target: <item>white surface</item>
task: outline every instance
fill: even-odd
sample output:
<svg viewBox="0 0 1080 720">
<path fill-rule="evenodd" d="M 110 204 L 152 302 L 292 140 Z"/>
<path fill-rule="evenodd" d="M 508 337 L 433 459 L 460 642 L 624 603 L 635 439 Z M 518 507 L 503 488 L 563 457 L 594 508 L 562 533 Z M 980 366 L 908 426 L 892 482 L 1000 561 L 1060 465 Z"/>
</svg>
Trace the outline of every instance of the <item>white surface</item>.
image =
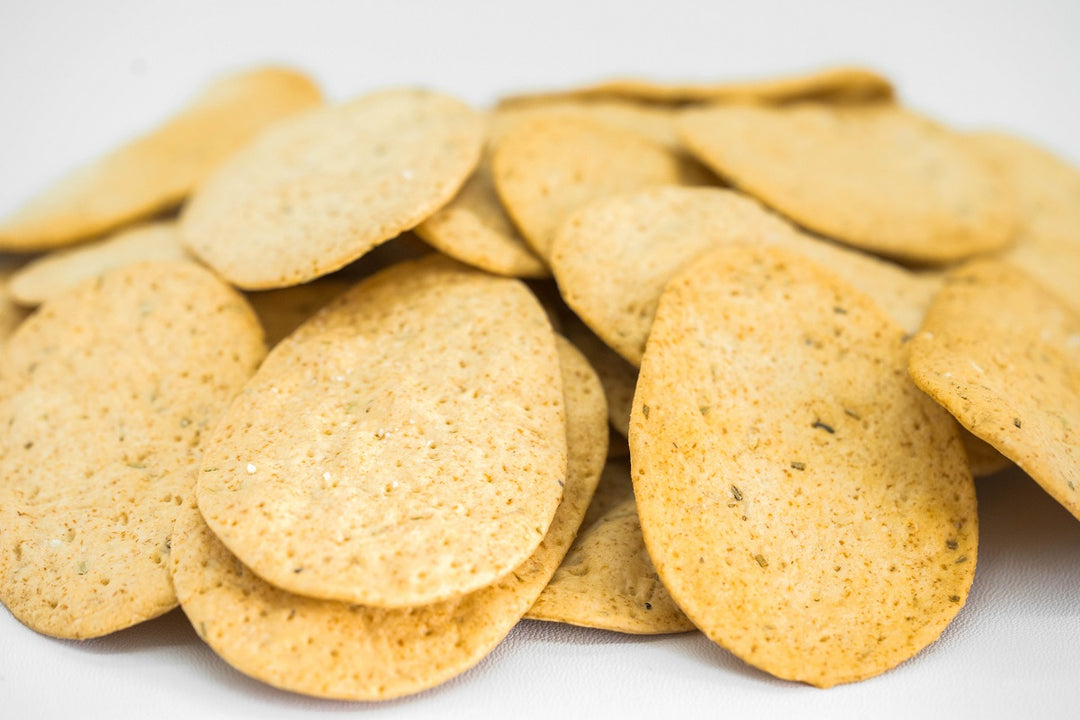
<svg viewBox="0 0 1080 720">
<path fill-rule="evenodd" d="M 425 84 L 483 104 L 502 92 L 594 80 L 614 74 L 643 74 L 672 78 L 750 77 L 844 62 L 862 62 L 894 78 L 905 101 L 952 124 L 1011 128 L 1080 162 L 1080 2 L 896 2 L 882 3 L 732 2 L 573 2 L 553 0 L 527 5 L 474 0 L 470 2 L 277 3 L 6 2 L 0 8 L 0 216 L 77 162 L 87 160 L 167 115 L 218 72 L 264 61 L 288 62 L 311 71 L 336 100 L 388 84 Z M 940 640 L 913 660 L 876 679 L 827 691 L 781 682 L 748 668 L 698 634 L 644 639 L 529 622 L 520 625 L 494 654 L 456 681 L 416 697 L 379 706 L 319 701 L 272 690 L 231 670 L 202 645 L 179 612 L 102 640 L 74 644 L 37 636 L 0 609 L 0 717 L 299 717 L 349 714 L 376 717 L 606 717 L 617 711 L 623 717 L 771 717 L 1076 717 L 1080 691 L 1080 525 L 1023 476 L 1003 476 L 980 485 L 981 543 L 977 576 L 970 601 Z"/>
</svg>

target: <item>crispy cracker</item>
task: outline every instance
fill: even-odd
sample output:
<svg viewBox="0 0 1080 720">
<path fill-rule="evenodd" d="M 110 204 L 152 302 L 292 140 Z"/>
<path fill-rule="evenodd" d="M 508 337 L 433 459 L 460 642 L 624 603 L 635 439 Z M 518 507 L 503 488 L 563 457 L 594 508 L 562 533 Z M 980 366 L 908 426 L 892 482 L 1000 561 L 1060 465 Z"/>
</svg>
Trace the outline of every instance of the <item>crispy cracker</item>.
<svg viewBox="0 0 1080 720">
<path fill-rule="evenodd" d="M 125 224 L 174 207 L 226 159 L 274 122 L 321 103 L 321 92 L 309 78 L 293 70 L 269 67 L 224 76 L 208 86 L 187 107 L 147 134 L 68 174 L 0 223 L 0 249 L 27 251 L 50 249 L 109 232 Z"/>
<path fill-rule="evenodd" d="M 415 89 L 391 89 L 368 94 L 345 104 L 319 109 L 281 122 L 235 156 L 202 185 L 182 213 L 181 232 L 188 249 L 231 282 L 245 289 L 268 289 L 302 283 L 341 268 L 378 245 L 417 225 L 452 199 L 478 163 L 483 133 L 482 116 L 455 98 L 430 91 Z"/>
<path fill-rule="evenodd" d="M 158 222 L 132 227 L 99 241 L 54 251 L 27 264 L 11 279 L 10 293 L 15 300 L 24 306 L 35 306 L 89 278 L 100 276 L 110 270 L 137 262 L 153 260 L 190 260 L 180 243 L 176 225 L 172 222 Z"/>
<path fill-rule="evenodd" d="M 628 362 L 600 339 L 575 315 L 567 309 L 563 321 L 565 336 L 584 354 L 598 374 L 605 393 L 611 425 L 624 440 L 627 434 L 634 393 L 638 375 L 638 369 Z"/>
<path fill-rule="evenodd" d="M 833 67 L 811 72 L 754 80 L 727 82 L 662 82 L 638 78 L 614 79 L 579 88 L 543 93 L 532 93 L 506 97 L 501 104 L 511 107 L 561 99 L 628 100 L 665 105 L 680 105 L 705 102 L 754 102 L 780 104 L 809 100 L 837 103 L 856 103 L 890 101 L 895 93 L 888 79 L 869 69 L 856 67 Z"/>
<path fill-rule="evenodd" d="M 550 261 L 567 304 L 609 345 L 633 365 L 639 364 L 662 288 L 681 267 L 705 251 L 726 244 L 743 243 L 777 245 L 793 250 L 829 269 L 869 295 L 911 333 L 916 330 L 941 278 L 932 272 L 915 273 L 893 263 L 803 234 L 752 199 L 734 191 L 717 188 L 658 187 L 608 198 L 590 204 L 568 219 L 556 236 Z"/>
<path fill-rule="evenodd" d="M 497 146 L 502 138 L 516 125 L 543 117 L 558 117 L 581 118 L 634 132 L 646 139 L 675 151 L 682 151 L 682 146 L 675 125 L 675 114 L 672 110 L 624 100 L 582 100 L 556 99 L 549 101 L 497 107 L 492 114 L 491 125 L 491 144 Z"/>
<path fill-rule="evenodd" d="M 1030 278 L 1007 264 L 988 260 L 971 263 L 953 272 L 929 309 L 922 330 L 911 342 L 910 372 L 916 384 L 953 414 L 963 426 L 1013 461 L 1078 519 L 1080 510 L 1080 316 Z"/>
<path fill-rule="evenodd" d="M 1004 248 L 1013 238 L 1016 219 L 1015 201 L 1011 188 L 997 167 L 963 137 L 911 111 L 892 105 L 834 106 L 804 104 L 781 108 L 758 106 L 715 106 L 684 111 L 678 125 L 688 149 L 719 175 L 810 230 L 859 248 L 915 262 L 942 263 Z"/>
<path fill-rule="evenodd" d="M 328 303 L 354 285 L 355 281 L 341 274 L 337 274 L 316 279 L 309 283 L 273 290 L 246 293 L 246 297 L 259 319 L 264 329 L 268 346 L 272 348 L 295 330 Z"/>
<path fill-rule="evenodd" d="M 571 544 L 600 476 L 607 432 L 602 393 L 587 362 L 563 340 L 559 344 L 567 422 L 568 456 L 565 495 L 542 543 L 527 560 L 495 584 L 459 598 L 417 608 L 389 610 L 295 596 L 263 582 L 235 558 L 214 536 L 190 502 L 178 523 L 173 549 L 173 572 L 180 602 L 199 635 L 234 668 L 272 685 L 322 697 L 371 700 L 398 697 L 438 685 L 474 666 L 500 642 L 540 594 Z"/>
<path fill-rule="evenodd" d="M 547 258 L 556 230 L 569 215 L 589 202 L 606 196 L 653 185 L 702 182 L 686 159 L 630 130 L 619 128 L 590 119 L 557 116 L 543 117 L 516 125 L 505 134 L 495 149 L 492 164 L 496 190 L 507 211 L 529 244 L 541 258 Z"/>
<path fill-rule="evenodd" d="M 392 266 L 342 295 L 276 347 L 225 416 L 207 447 L 198 487 L 198 504 L 208 524 L 229 548 L 261 577 L 288 591 L 310 596 L 387 607 L 415 606 L 458 596 L 492 583 L 525 560 L 539 544 L 558 507 L 566 465 L 563 408 L 554 336 L 540 304 L 520 281 L 489 276 L 440 257 Z"/>
<path fill-rule="evenodd" d="M 27 312 L 16 303 L 11 295 L 10 288 L 11 277 L 18 271 L 18 263 L 7 257 L 0 255 L 0 350 L 2 350 L 7 338 L 11 335 L 26 316 Z"/>
<path fill-rule="evenodd" d="M 101 636 L 159 615 L 177 605 L 168 570 L 169 540 L 182 499 L 192 493 L 203 445 L 230 400 L 256 368 L 265 351 L 257 320 L 242 298 L 207 271 L 190 263 L 156 262 L 131 265 L 86 282 L 46 302 L 9 341 L 0 360 L 0 421 L 5 429 L 0 452 L 0 599 L 19 620 L 38 632 L 71 639 Z"/>
<path fill-rule="evenodd" d="M 869 298 L 788 250 L 731 245 L 702 256 L 670 282 L 660 303 L 641 368 L 630 429 L 634 487 L 647 548 L 665 585 L 682 610 L 706 635 L 752 665 L 777 676 L 824 687 L 871 677 L 901 663 L 935 640 L 966 600 L 974 573 L 977 527 L 974 487 L 953 421 L 909 381 L 903 332 Z"/>
<path fill-rule="evenodd" d="M 631 483 L 629 462 L 623 461 L 608 462 L 588 513 L 577 538 L 550 582 L 525 617 L 634 634 L 658 634 L 690 631 L 695 627 L 678 608 L 660 581 L 644 545 Z"/>
</svg>

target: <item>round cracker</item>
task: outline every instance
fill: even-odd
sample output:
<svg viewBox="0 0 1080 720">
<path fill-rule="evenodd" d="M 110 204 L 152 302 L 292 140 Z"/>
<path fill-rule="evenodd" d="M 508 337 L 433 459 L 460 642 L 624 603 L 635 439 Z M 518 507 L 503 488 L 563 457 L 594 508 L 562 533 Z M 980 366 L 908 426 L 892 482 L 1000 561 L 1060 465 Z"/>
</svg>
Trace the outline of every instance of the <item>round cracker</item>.
<svg viewBox="0 0 1080 720">
<path fill-rule="evenodd" d="M 610 346 L 636 367 L 640 362 L 661 292 L 670 278 L 688 262 L 708 250 L 727 244 L 743 243 L 775 245 L 791 249 L 824 266 L 870 296 L 911 333 L 918 329 L 924 311 L 940 283 L 940 276 L 931 272 L 917 273 L 878 258 L 803 234 L 750 198 L 734 191 L 714 188 L 658 187 L 599 200 L 579 210 L 560 229 L 553 244 L 551 264 L 566 303 Z"/>
<path fill-rule="evenodd" d="M 225 160 L 271 124 L 321 103 L 321 92 L 307 76 L 289 69 L 267 67 L 226 76 L 209 85 L 191 104 L 153 131 L 68 174 L 0 223 L 0 249 L 24 251 L 51 249 L 109 232 L 125 224 L 174 207 Z"/>
<path fill-rule="evenodd" d="M 268 289 L 302 283 L 341 268 L 378 245 L 417 225 L 453 198 L 478 162 L 483 134 L 482 116 L 458 100 L 426 89 L 391 89 L 368 94 L 345 104 L 315 110 L 280 123 L 236 155 L 199 188 L 181 216 L 182 238 L 190 250 L 232 283 L 246 289 Z"/>
<path fill-rule="evenodd" d="M 722 177 L 807 228 L 856 247 L 916 262 L 941 263 L 1003 248 L 1014 236 L 1015 200 L 999 170 L 961 136 L 909 110 L 888 104 L 837 106 L 802 104 L 788 107 L 720 106 L 685 111 L 678 122 L 682 137 L 690 151 Z"/>
<path fill-rule="evenodd" d="M 19 620 L 39 632 L 68 639 L 101 636 L 159 615 L 177 605 L 168 568 L 169 541 L 181 501 L 193 492 L 203 445 L 230 400 L 257 367 L 265 352 L 257 319 L 241 297 L 206 270 L 189 263 L 141 263 L 112 271 L 47 301 L 10 340 L 0 361 L 0 421 L 5 429 L 0 452 L 0 599 Z"/>
<path fill-rule="evenodd" d="M 335 275 L 316 279 L 309 283 L 272 290 L 246 293 L 246 297 L 259 319 L 264 329 L 268 346 L 272 348 L 314 315 L 319 310 L 354 285 L 355 281 L 340 275 Z"/>
<path fill-rule="evenodd" d="M 556 230 L 569 215 L 592 200 L 653 185 L 695 182 L 688 160 L 662 146 L 643 138 L 636 132 L 584 118 L 555 116 L 538 118 L 513 126 L 502 138 L 494 150 L 492 167 L 496 190 L 504 206 L 528 243 L 541 258 L 548 258 Z"/>
<path fill-rule="evenodd" d="M 10 292 L 18 303 L 28 306 L 36 306 L 48 299 L 90 278 L 99 276 L 110 270 L 141 261 L 160 260 L 188 260 L 189 256 L 180 244 L 176 223 L 170 222 L 157 222 L 130 228 L 107 238 L 73 248 L 54 251 L 25 265 L 11 280 Z"/>
<path fill-rule="evenodd" d="M 527 618 L 635 634 L 660 634 L 690 631 L 695 628 L 677 606 L 661 583 L 644 545 L 630 478 L 630 467 L 627 461 L 608 462 L 581 530 L 556 573 L 527 614 Z"/>
<path fill-rule="evenodd" d="M 197 502 L 209 526 L 244 563 L 270 583 L 297 594 L 385 607 L 416 606 L 468 593 L 495 581 L 524 561 L 541 542 L 560 500 L 566 465 L 565 424 L 554 336 L 541 306 L 522 283 L 473 271 L 442 257 L 395 266 L 355 286 L 278 345 L 226 414 L 205 451 Z"/>
<path fill-rule="evenodd" d="M 929 309 L 922 330 L 911 342 L 910 372 L 916 384 L 951 412 L 964 427 L 1018 465 L 1074 516 L 1080 518 L 1080 386 L 1080 317 L 1029 277 L 1005 263 L 986 260 L 972 263 L 952 273 Z"/>
<path fill-rule="evenodd" d="M 518 124 L 542 117 L 559 117 L 582 118 L 638 133 L 644 138 L 675 151 L 682 151 L 682 145 L 675 127 L 675 114 L 672 110 L 619 99 L 605 100 L 582 100 L 554 99 L 547 101 L 497 107 L 492 116 L 491 143 L 497 146 L 503 136 Z"/>
<path fill-rule="evenodd" d="M 615 79 L 580 88 L 550 93 L 533 93 L 505 98 L 503 104 L 510 106 L 568 98 L 577 99 L 626 99 L 657 104 L 674 105 L 705 102 L 752 102 L 780 104 L 808 100 L 838 103 L 887 101 L 893 98 L 893 88 L 888 79 L 869 69 L 856 67 L 834 67 L 810 72 L 757 80 L 726 82 L 659 82 L 637 78 Z"/>
<path fill-rule="evenodd" d="M 1 351 L 7 338 L 11 335 L 26 316 L 27 312 L 16 303 L 11 295 L 10 288 L 11 277 L 18 271 L 18 265 L 10 259 L 0 256 L 0 349 Z"/>
<path fill-rule="evenodd" d="M 638 374 L 637 368 L 628 362 L 600 339 L 573 313 L 566 310 L 564 320 L 564 334 L 586 357 L 597 373 L 603 386 L 608 408 L 610 423 L 622 438 L 626 438 Z"/>
<path fill-rule="evenodd" d="M 565 493 L 543 542 L 527 560 L 498 582 L 463 597 L 417 608 L 390 610 L 301 597 L 270 586 L 241 564 L 214 536 L 190 502 L 177 524 L 172 553 L 174 580 L 183 609 L 202 638 L 234 668 L 271 685 L 307 694 L 344 699 L 381 700 L 418 692 L 446 681 L 476 664 L 503 639 L 544 589 L 570 545 L 586 511 L 603 467 L 607 433 L 603 398 L 595 375 L 581 356 L 562 340 L 559 349 L 565 398 L 568 457 Z"/>
<path fill-rule="evenodd" d="M 824 687 L 870 677 L 899 664 L 933 641 L 964 604 L 975 572 L 977 523 L 974 486 L 953 420 L 914 386 L 907 374 L 903 333 L 867 297 L 787 250 L 731 245 L 703 256 L 672 280 L 662 298 L 642 365 L 630 428 L 633 480 L 645 542 L 662 580 L 684 613 L 709 637 L 749 663 L 776 676 Z"/>
</svg>

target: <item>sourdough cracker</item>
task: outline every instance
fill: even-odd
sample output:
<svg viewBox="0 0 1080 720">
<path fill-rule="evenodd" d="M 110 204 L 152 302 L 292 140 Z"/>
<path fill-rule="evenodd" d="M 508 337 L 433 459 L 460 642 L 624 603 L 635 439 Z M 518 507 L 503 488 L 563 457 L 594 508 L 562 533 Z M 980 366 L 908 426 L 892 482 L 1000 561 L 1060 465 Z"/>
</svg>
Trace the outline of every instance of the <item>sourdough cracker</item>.
<svg viewBox="0 0 1080 720">
<path fill-rule="evenodd" d="M 630 428 L 633 481 L 646 546 L 666 587 L 687 616 L 709 637 L 749 663 L 779 677 L 825 687 L 870 677 L 897 665 L 934 641 L 963 605 L 973 578 L 978 535 L 974 487 L 953 421 L 909 381 L 903 332 L 865 296 L 787 250 L 731 246 L 703 255 L 670 282 L 661 300 L 641 368 Z"/>
<path fill-rule="evenodd" d="M 447 681 L 475 665 L 499 643 L 534 602 L 558 566 L 574 538 L 599 479 L 604 459 L 607 432 L 602 393 L 588 363 L 564 341 L 558 343 L 565 395 L 568 456 L 565 491 L 557 513 L 537 550 L 523 563 L 494 584 L 458 598 L 416 608 L 384 609 L 293 595 L 261 580 L 229 553 L 208 528 L 190 499 L 177 523 L 172 558 L 174 579 L 182 606 L 197 632 L 225 661 L 242 672 L 277 687 L 321 697 L 361 700 L 382 700 L 415 693 Z"/>
<path fill-rule="evenodd" d="M 192 493 L 204 442 L 233 396 L 253 372 L 265 353 L 259 324 L 240 296 L 206 271 L 190 263 L 138 263 L 87 281 L 47 302 L 11 337 L 0 360 L 0 420 L 5 428 L 0 451 L 0 599 L 19 620 L 39 633 L 77 639 L 101 636 L 159 615 L 177 605 L 168 569 L 169 539 L 182 499 Z"/>
<path fill-rule="evenodd" d="M 68 174 L 0 223 L 0 250 L 33 251 L 63 246 L 117 229 L 122 225 L 176 206 L 225 160 L 276 121 L 320 104 L 322 95 L 314 82 L 301 73 L 283 68 L 265 67 L 222 77 L 205 88 L 193 102 L 153 131 Z"/>
<path fill-rule="evenodd" d="M 440 256 L 392 267 L 364 281 L 334 301 L 278 345 L 226 413 L 207 446 L 198 484 L 198 505 L 211 530 L 253 571 L 274 585 L 302 595 L 386 607 L 417 606 L 465 594 L 496 581 L 526 559 L 539 544 L 558 507 L 566 465 L 565 423 L 554 335 L 539 303 L 521 282 L 476 272 Z"/>
<path fill-rule="evenodd" d="M 956 417 L 965 428 L 1018 465 L 1066 509 L 1080 520 L 1080 402 L 1080 316 L 1033 280 L 1007 263 L 988 260 L 969 263 L 952 273 L 930 307 L 922 329 L 911 342 L 910 372 L 915 383 Z"/>
<path fill-rule="evenodd" d="M 453 198 L 478 163 L 483 133 L 482 116 L 458 100 L 429 90 L 392 89 L 371 93 L 340 105 L 318 109 L 279 123 L 231 159 L 203 184 L 185 209 L 181 221 L 182 238 L 191 252 L 232 283 L 247 290 L 269 289 L 302 283 L 345 266 L 380 244 L 419 224 Z"/>
<path fill-rule="evenodd" d="M 678 126 L 688 149 L 720 176 L 810 230 L 862 249 L 918 263 L 945 263 L 1004 248 L 1013 238 L 1017 216 L 1013 191 L 999 169 L 962 136 L 907 109 L 887 104 L 836 106 L 801 104 L 788 107 L 718 106 L 683 111 Z"/>
</svg>

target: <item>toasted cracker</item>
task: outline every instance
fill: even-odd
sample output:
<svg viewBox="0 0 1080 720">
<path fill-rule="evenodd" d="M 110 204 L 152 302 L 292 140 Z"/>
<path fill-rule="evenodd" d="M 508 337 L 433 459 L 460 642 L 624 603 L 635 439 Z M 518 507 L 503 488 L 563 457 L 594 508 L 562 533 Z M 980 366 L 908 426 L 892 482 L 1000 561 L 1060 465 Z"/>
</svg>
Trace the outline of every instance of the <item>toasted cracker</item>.
<svg viewBox="0 0 1080 720">
<path fill-rule="evenodd" d="M 1013 461 L 1078 519 L 1080 516 L 1080 316 L 1022 272 L 1005 263 L 988 260 L 970 263 L 954 272 L 929 309 L 922 330 L 911 342 L 910 372 L 916 384 L 953 414 L 963 426 Z"/>
<path fill-rule="evenodd" d="M 859 248 L 917 262 L 942 263 L 1004 248 L 1013 238 L 1016 220 L 1015 200 L 1011 188 L 995 164 L 973 149 L 967 139 L 909 110 L 892 105 L 833 106 L 804 104 L 787 107 L 719 106 L 684 111 L 678 125 L 688 149 L 720 175 L 806 228 Z"/>
<path fill-rule="evenodd" d="M 372 700 L 398 697 L 438 685 L 472 667 L 494 648 L 535 601 L 569 548 L 595 489 L 602 467 L 607 429 L 601 391 L 588 363 L 563 341 L 559 347 L 567 420 L 568 458 L 565 493 L 546 536 L 533 555 L 497 583 L 459 598 L 417 608 L 390 610 L 308 598 L 287 593 L 264 582 L 241 564 L 214 536 L 190 502 L 177 526 L 172 555 L 175 582 L 182 606 L 201 637 L 234 668 L 275 686 L 323 697 Z"/>
<path fill-rule="evenodd" d="M 246 293 L 246 297 L 257 315 L 264 329 L 268 346 L 272 348 L 314 315 L 319 310 L 355 284 L 353 280 L 340 274 L 319 278 L 309 283 L 273 290 Z"/>
<path fill-rule="evenodd" d="M 482 116 L 458 100 L 435 92 L 416 89 L 391 89 L 368 94 L 345 104 L 315 110 L 279 123 L 234 157 L 201 186 L 184 211 L 180 227 L 188 249 L 231 282 L 245 289 L 268 289 L 302 283 L 341 268 L 378 245 L 419 224 L 454 197 L 479 161 L 483 132 Z"/>
<path fill-rule="evenodd" d="M 109 232 L 125 224 L 176 206 L 226 159 L 274 122 L 321 103 L 321 92 L 309 78 L 293 70 L 269 67 L 228 75 L 207 86 L 193 102 L 153 131 L 68 174 L 0 223 L 0 249 L 27 251 L 50 249 Z"/>
<path fill-rule="evenodd" d="M 647 548 L 665 585 L 682 610 L 706 635 L 752 665 L 778 676 L 824 687 L 870 677 L 899 664 L 936 639 L 965 601 L 974 575 L 977 527 L 974 487 L 953 421 L 909 381 L 903 332 L 864 295 L 788 250 L 731 245 L 702 256 L 670 282 L 660 303 L 641 368 L 630 429 L 634 487 Z"/>
<path fill-rule="evenodd" d="M 516 125 L 505 134 L 495 149 L 492 164 L 496 190 L 507 211 L 529 244 L 541 258 L 547 259 L 556 230 L 571 213 L 589 202 L 606 196 L 653 185 L 702 182 L 686 159 L 662 146 L 645 139 L 634 131 L 618 128 L 590 119 L 556 116 L 542 117 Z"/>
<path fill-rule="evenodd" d="M 0 599 L 19 620 L 40 633 L 69 638 L 98 637 L 159 615 L 177 605 L 168 570 L 169 539 L 182 499 L 192 493 L 203 445 L 230 400 L 256 368 L 265 351 L 257 320 L 242 298 L 207 271 L 187 262 L 134 264 L 86 282 L 46 302 L 9 341 L 0 360 L 0 421 L 5 429 L 0 446 Z"/>
<path fill-rule="evenodd" d="M 695 627 L 678 608 L 660 581 L 644 545 L 631 483 L 629 462 L 615 461 L 607 464 L 599 488 L 577 538 L 550 582 L 525 617 L 634 634 L 658 634 L 690 631 Z"/>
<path fill-rule="evenodd" d="M 57 250 L 28 263 L 11 280 L 10 293 L 17 302 L 26 306 L 35 306 L 89 278 L 100 276 L 109 270 L 142 261 L 157 260 L 190 260 L 180 243 L 176 225 L 172 222 L 158 222 L 133 227 L 98 241 L 72 248 Z"/>
<path fill-rule="evenodd" d="M 568 310 L 563 321 L 565 336 L 584 354 L 598 374 L 605 393 L 611 425 L 624 440 L 627 435 L 635 388 L 638 376 L 638 370 L 595 335 L 578 317 Z"/>
<path fill-rule="evenodd" d="M 991 445 L 980 439 L 961 425 L 960 430 L 961 441 L 964 447 L 971 471 L 974 477 L 978 478 L 990 476 L 1013 466 L 1013 462 L 1003 455 Z"/>
<path fill-rule="evenodd" d="M 543 117 L 558 117 L 581 118 L 624 129 L 638 134 L 646 139 L 675 151 L 682 151 L 682 146 L 675 125 L 675 114 L 672 110 L 624 100 L 580 100 L 557 99 L 549 101 L 497 107 L 492 115 L 491 142 L 496 147 L 503 137 L 516 125 Z"/>
<path fill-rule="evenodd" d="M 503 105 L 512 106 L 570 98 L 579 100 L 618 99 L 669 105 L 679 105 L 704 102 L 755 102 L 780 104 L 809 100 L 838 103 L 857 103 L 887 101 L 892 99 L 894 92 L 888 79 L 869 69 L 856 67 L 834 67 L 815 71 L 765 79 L 729 82 L 661 82 L 638 78 L 614 79 L 579 88 L 548 93 L 534 93 L 511 96 L 503 100 Z"/>
<path fill-rule="evenodd" d="M 940 283 L 940 276 L 931 272 L 914 273 L 900 266 L 796 231 L 792 226 L 741 193 L 718 188 L 657 187 L 604 199 L 582 208 L 561 227 L 553 245 L 551 263 L 567 304 L 611 347 L 632 364 L 639 365 L 662 288 L 681 267 L 706 251 L 724 244 L 744 243 L 780 246 L 794 250 L 834 272 L 870 296 L 911 333 L 918 328 L 927 305 Z"/>
<path fill-rule="evenodd" d="M 0 351 L 2 349 L 6 340 L 14 331 L 28 313 L 16 303 L 11 295 L 10 288 L 11 277 L 18 271 L 18 263 L 11 259 L 0 255 Z"/>
<path fill-rule="evenodd" d="M 485 275 L 440 257 L 390 267 L 339 297 L 277 347 L 231 407 L 206 448 L 197 499 L 207 523 L 232 552 L 264 579 L 292 593 L 385 607 L 416 606 L 468 593 L 497 580 L 525 560 L 540 543 L 560 501 L 566 464 L 563 407 L 554 335 L 539 303 L 521 282 Z"/>
</svg>

